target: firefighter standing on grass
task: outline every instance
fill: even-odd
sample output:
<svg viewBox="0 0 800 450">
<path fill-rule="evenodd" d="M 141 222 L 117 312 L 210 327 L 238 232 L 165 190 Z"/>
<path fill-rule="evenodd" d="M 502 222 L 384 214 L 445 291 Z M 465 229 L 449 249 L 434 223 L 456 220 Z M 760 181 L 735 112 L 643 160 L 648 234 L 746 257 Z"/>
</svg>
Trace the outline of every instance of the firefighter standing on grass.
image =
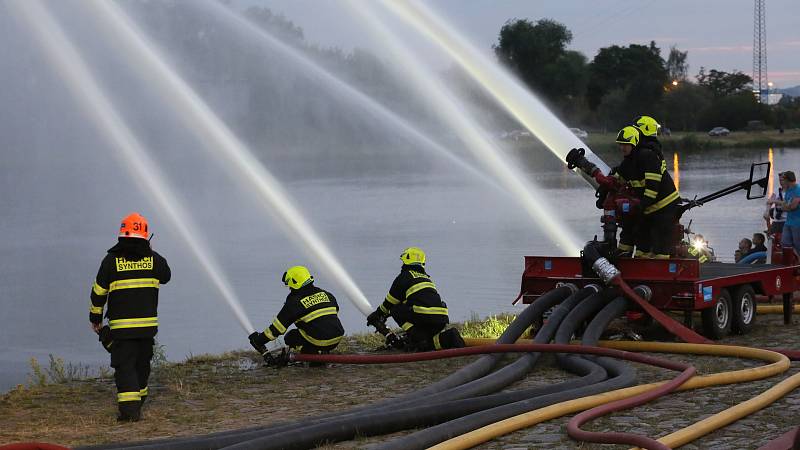
<svg viewBox="0 0 800 450">
<path fill-rule="evenodd" d="M 336 347 L 343 337 L 344 330 L 338 316 L 339 307 L 334 295 L 315 286 L 314 279 L 306 267 L 294 265 L 283 274 L 282 281 L 291 290 L 283 306 L 271 324 L 262 332 L 254 332 L 248 337 L 252 346 L 261 352 L 264 345 L 286 332 L 284 341 L 287 346 L 301 353 L 310 354 L 327 353 Z M 287 332 L 287 328 L 293 324 L 298 327 Z"/>
<path fill-rule="evenodd" d="M 157 311 L 159 287 L 170 280 L 171 272 L 166 259 L 150 248 L 148 224 L 146 219 L 138 213 L 132 213 L 123 219 L 119 231 L 118 243 L 109 250 L 102 262 L 91 291 L 90 318 L 91 328 L 99 334 L 105 348 L 111 351 L 111 365 L 115 370 L 114 376 L 117 389 L 118 421 L 139 421 L 141 412 L 141 407 L 148 395 L 148 381 L 154 341 L 158 325 Z M 103 306 L 107 306 L 105 316 L 109 323 L 103 327 Z"/>
<path fill-rule="evenodd" d="M 680 196 L 666 168 L 666 162 L 659 155 L 661 150 L 655 150 L 649 146 L 640 145 L 641 135 L 639 129 L 633 126 L 628 126 L 619 131 L 616 141 L 624 157 L 622 163 L 618 166 L 617 175 L 623 182 L 627 182 L 633 189 L 640 201 L 641 214 L 632 236 L 621 236 L 621 245 L 629 245 L 632 237 L 637 248 L 635 256 L 665 259 L 670 257 L 670 249 L 673 226 L 676 220 Z"/>
<path fill-rule="evenodd" d="M 464 342 L 456 328 L 444 329 L 449 322 L 447 306 L 441 299 L 434 283 L 425 270 L 426 254 L 418 247 L 409 247 L 403 251 L 400 258 L 403 263 L 400 274 L 395 278 L 388 293 L 379 308 L 368 316 L 367 324 L 378 328 L 385 323 L 386 318 L 391 316 L 405 332 L 411 350 L 424 351 L 463 347 Z"/>
</svg>

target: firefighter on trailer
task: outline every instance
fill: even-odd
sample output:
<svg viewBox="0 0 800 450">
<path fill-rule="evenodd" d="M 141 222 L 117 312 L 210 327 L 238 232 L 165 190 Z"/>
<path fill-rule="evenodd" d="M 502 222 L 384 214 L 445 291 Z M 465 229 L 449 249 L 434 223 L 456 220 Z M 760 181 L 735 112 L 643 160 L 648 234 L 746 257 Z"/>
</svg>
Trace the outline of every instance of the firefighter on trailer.
<svg viewBox="0 0 800 450">
<path fill-rule="evenodd" d="M 262 332 L 255 332 L 249 335 L 250 344 L 259 351 L 269 342 L 286 333 L 284 341 L 287 346 L 300 353 L 311 354 L 327 353 L 338 345 L 344 335 L 344 329 L 338 317 L 339 307 L 335 297 L 331 293 L 314 286 L 314 279 L 307 268 L 302 266 L 292 266 L 282 275 L 282 281 L 290 290 L 283 306 L 271 324 Z M 287 332 L 287 328 L 293 324 L 297 327 Z"/>
<path fill-rule="evenodd" d="M 122 220 L 119 231 L 118 243 L 110 249 L 102 261 L 90 294 L 91 299 L 89 319 L 93 330 L 99 334 L 105 348 L 111 351 L 111 365 L 115 370 L 114 376 L 117 389 L 118 421 L 139 421 L 141 408 L 148 395 L 148 380 L 155 336 L 157 332 L 158 322 L 157 314 L 159 286 L 170 281 L 171 272 L 166 259 L 150 248 L 148 221 L 138 213 L 132 213 Z M 103 310 L 106 306 L 105 316 L 108 320 L 107 328 L 103 327 Z"/>
<path fill-rule="evenodd" d="M 442 301 L 435 285 L 425 270 L 426 254 L 418 247 L 409 247 L 399 256 L 403 264 L 400 273 L 393 282 L 385 299 L 376 311 L 372 312 L 367 318 L 367 324 L 379 328 L 384 325 L 387 318 L 391 316 L 406 333 L 408 350 L 425 351 L 463 347 L 465 343 L 456 328 L 444 329 L 449 322 L 447 305 Z"/>
<path fill-rule="evenodd" d="M 649 116 L 639 116 L 633 121 L 633 125 L 640 133 L 640 138 L 639 147 L 643 148 L 647 148 L 654 152 L 662 161 L 664 158 L 661 144 L 657 137 L 661 126 L 655 119 Z"/>
<path fill-rule="evenodd" d="M 641 215 L 638 219 L 632 236 L 624 230 L 620 240 L 621 244 L 629 245 L 632 238 L 636 244 L 636 257 L 650 257 L 665 259 L 670 257 L 673 228 L 677 215 L 680 196 L 666 168 L 666 162 L 651 148 L 639 145 L 641 137 L 639 130 L 632 126 L 628 126 L 619 131 L 616 141 L 624 157 L 616 172 L 616 176 L 631 186 L 640 200 Z"/>
</svg>

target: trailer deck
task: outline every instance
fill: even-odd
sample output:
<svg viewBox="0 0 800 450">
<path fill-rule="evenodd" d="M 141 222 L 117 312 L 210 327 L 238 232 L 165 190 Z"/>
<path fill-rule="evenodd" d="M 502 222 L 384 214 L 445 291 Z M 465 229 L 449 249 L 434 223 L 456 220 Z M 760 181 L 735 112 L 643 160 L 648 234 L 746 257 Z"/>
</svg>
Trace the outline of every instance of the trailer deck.
<svg viewBox="0 0 800 450">
<path fill-rule="evenodd" d="M 652 291 L 650 303 L 660 309 L 684 312 L 688 322 L 693 311 L 703 312 L 704 328 L 714 337 L 720 337 L 733 327 L 736 331 L 745 332 L 750 328 L 755 317 L 756 295 L 773 296 L 783 296 L 787 321 L 791 310 L 790 304 L 794 291 L 800 290 L 800 265 L 778 265 L 774 264 L 744 265 L 725 263 L 700 264 L 696 259 L 642 259 L 620 258 L 614 263 L 630 286 L 645 285 Z M 548 257 L 526 256 L 520 294 L 523 302 L 530 303 L 543 294 L 553 289 L 560 283 L 571 283 L 581 288 L 590 284 L 601 284 L 599 278 L 577 257 Z M 708 321 L 716 321 L 718 326 L 714 328 Z"/>
</svg>

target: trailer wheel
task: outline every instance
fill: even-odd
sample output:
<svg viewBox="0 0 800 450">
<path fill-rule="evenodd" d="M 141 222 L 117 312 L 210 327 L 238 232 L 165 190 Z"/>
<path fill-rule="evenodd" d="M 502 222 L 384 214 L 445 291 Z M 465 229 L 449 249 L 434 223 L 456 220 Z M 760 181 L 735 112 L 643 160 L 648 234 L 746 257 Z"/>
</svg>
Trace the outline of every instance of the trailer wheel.
<svg viewBox="0 0 800 450">
<path fill-rule="evenodd" d="M 733 300 L 733 320 L 732 327 L 735 332 L 739 334 L 746 334 L 753 328 L 756 316 L 756 311 L 755 290 L 749 285 L 742 285 L 735 292 Z"/>
<path fill-rule="evenodd" d="M 733 316 L 731 296 L 727 289 L 722 289 L 716 303 L 713 307 L 702 310 L 701 315 L 704 332 L 708 337 L 715 340 L 720 339 L 728 335 L 731 329 Z"/>
</svg>

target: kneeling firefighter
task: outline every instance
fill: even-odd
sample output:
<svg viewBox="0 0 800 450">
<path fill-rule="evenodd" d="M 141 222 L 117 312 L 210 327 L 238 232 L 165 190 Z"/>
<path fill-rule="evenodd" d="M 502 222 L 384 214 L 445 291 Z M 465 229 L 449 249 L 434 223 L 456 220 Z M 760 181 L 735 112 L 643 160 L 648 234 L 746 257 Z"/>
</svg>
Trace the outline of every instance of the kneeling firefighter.
<svg viewBox="0 0 800 450">
<path fill-rule="evenodd" d="M 286 333 L 284 341 L 287 346 L 300 353 L 311 354 L 327 353 L 338 345 L 344 335 L 344 329 L 338 317 L 339 307 L 335 297 L 331 293 L 314 286 L 314 279 L 306 267 L 300 266 L 292 266 L 283 274 L 282 281 L 290 290 L 283 306 L 271 324 L 262 332 L 255 332 L 249 335 L 250 344 L 261 353 L 267 343 Z M 287 332 L 287 327 L 296 324 L 296 328 Z"/>
<path fill-rule="evenodd" d="M 89 319 L 93 330 L 99 334 L 104 347 L 111 352 L 111 365 L 115 370 L 114 376 L 116 385 L 120 421 L 139 421 L 141 413 L 141 407 L 148 395 L 148 382 L 155 335 L 158 327 L 157 311 L 159 287 L 170 280 L 171 272 L 166 259 L 151 249 L 148 237 L 148 224 L 146 219 L 138 213 L 132 213 L 123 219 L 120 227 L 118 243 L 110 249 L 101 264 L 90 294 L 91 299 Z M 105 316 L 108 320 L 108 326 L 103 326 L 103 308 L 107 305 Z"/>
<path fill-rule="evenodd" d="M 387 295 L 379 308 L 367 317 L 367 324 L 379 330 L 384 329 L 386 320 L 390 315 L 406 333 L 406 347 L 411 350 L 424 351 L 463 347 L 465 343 L 456 328 L 444 329 L 449 322 L 447 306 L 441 299 L 434 283 L 425 270 L 426 254 L 418 247 L 409 247 L 403 251 L 400 258 L 403 263 L 400 274 L 394 280 Z"/>
</svg>

